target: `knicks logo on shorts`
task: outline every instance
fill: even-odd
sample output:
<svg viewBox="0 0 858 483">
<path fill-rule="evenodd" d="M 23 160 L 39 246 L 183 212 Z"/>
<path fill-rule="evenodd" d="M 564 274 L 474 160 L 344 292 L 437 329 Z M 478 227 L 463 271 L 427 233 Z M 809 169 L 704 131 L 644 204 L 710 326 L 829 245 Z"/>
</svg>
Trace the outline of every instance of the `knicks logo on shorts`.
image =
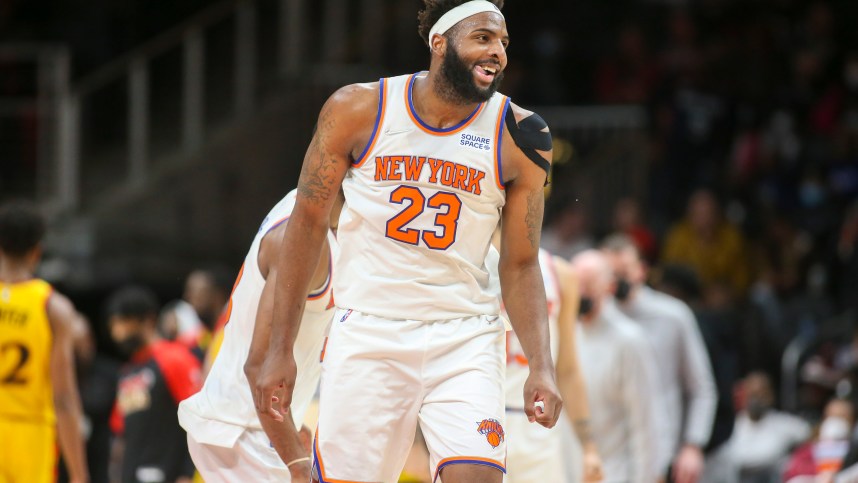
<svg viewBox="0 0 858 483">
<path fill-rule="evenodd" d="M 498 447 L 504 440 L 504 431 L 502 426 L 498 420 L 494 419 L 484 419 L 483 421 L 478 423 L 478 432 L 486 436 L 488 443 L 494 448 Z"/>
</svg>

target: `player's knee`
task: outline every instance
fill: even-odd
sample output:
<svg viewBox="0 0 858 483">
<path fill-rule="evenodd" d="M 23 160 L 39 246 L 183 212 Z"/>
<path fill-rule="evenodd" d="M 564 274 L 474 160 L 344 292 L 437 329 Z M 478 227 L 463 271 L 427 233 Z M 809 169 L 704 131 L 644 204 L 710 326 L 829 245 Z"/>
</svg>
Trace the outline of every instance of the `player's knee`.
<svg viewBox="0 0 858 483">
<path fill-rule="evenodd" d="M 471 464 L 455 464 L 443 468 L 441 473 L 440 478 L 443 483 L 502 483 L 503 479 L 503 473 L 497 468 L 487 466 Z"/>
</svg>

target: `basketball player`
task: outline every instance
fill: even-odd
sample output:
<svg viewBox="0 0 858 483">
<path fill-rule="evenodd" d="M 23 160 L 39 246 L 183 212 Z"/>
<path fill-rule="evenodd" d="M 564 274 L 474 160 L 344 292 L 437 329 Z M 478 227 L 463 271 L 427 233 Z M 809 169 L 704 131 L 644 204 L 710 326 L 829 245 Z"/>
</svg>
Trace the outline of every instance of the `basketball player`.
<svg viewBox="0 0 858 483">
<path fill-rule="evenodd" d="M 539 261 L 546 293 L 552 356 L 556 363 L 557 379 L 560 392 L 567 406 L 566 413 L 583 449 L 583 482 L 600 482 L 602 478 L 601 460 L 590 431 L 589 410 L 585 385 L 578 361 L 575 339 L 575 321 L 578 313 L 579 299 L 576 276 L 566 261 L 540 248 Z M 514 332 L 510 330 L 507 334 L 506 405 L 506 434 L 509 440 L 507 459 L 507 483 L 518 483 L 560 481 L 564 479 L 561 447 L 562 443 L 559 429 L 548 430 L 537 425 L 530 424 L 519 401 L 527 375 L 528 361 Z M 497 267 L 497 251 L 492 247 L 486 263 L 490 270 Z"/>
<path fill-rule="evenodd" d="M 72 482 L 87 482 L 89 478 L 81 432 L 83 415 L 77 388 L 73 352 L 73 329 L 77 314 L 71 302 L 34 274 L 41 256 L 41 240 L 45 230 L 45 223 L 33 206 L 22 203 L 11 203 L 0 208 L 0 434 L 6 442 L 0 452 L 0 481 L 14 483 L 45 483 L 55 481 L 57 439 Z"/>
<path fill-rule="evenodd" d="M 188 433 L 188 445 L 196 467 L 206 482 L 273 481 L 309 482 L 310 468 L 309 447 L 301 442 L 296 429 L 301 427 L 304 415 L 317 388 L 324 337 L 334 311 L 333 296 L 330 289 L 332 252 L 336 246 L 332 232 L 322 241 L 323 255 L 311 278 L 312 289 L 309 293 L 294 351 L 298 366 L 298 375 L 290 410 L 291 417 L 280 421 L 257 416 L 251 390 L 268 345 L 270 335 L 273 294 L 279 268 L 276 262 L 284 233 L 294 206 L 296 194 L 294 189 L 269 212 L 252 243 L 228 304 L 222 345 L 200 392 L 179 404 L 179 421 Z M 339 206 L 335 206 L 331 214 L 339 215 Z M 332 216 L 333 227 L 337 217 Z"/>
<path fill-rule="evenodd" d="M 551 158 L 551 139 L 544 121 L 496 92 L 507 63 L 506 48 L 509 40 L 499 0 L 426 0 L 418 28 L 431 53 L 430 71 L 341 88 L 326 102 L 304 161 L 295 208 L 283 238 L 270 347 L 257 384 L 261 409 L 279 420 L 290 402 L 296 371 L 293 349 L 306 296 L 326 232 L 331 207 L 341 186 L 346 200 L 339 222 L 335 286 L 338 310 L 334 317 L 322 370 L 319 423 L 314 448 L 314 478 L 319 481 L 396 481 L 419 423 L 427 443 L 432 469 L 445 482 L 501 482 L 504 469 L 504 360 L 505 330 L 484 262 L 495 226 L 503 219 L 499 272 L 505 305 L 530 365 L 524 388 L 524 410 L 530 421 L 552 428 L 562 409 L 549 348 L 545 294 L 538 259 L 544 185 Z"/>
<path fill-rule="evenodd" d="M 662 417 L 658 394 L 659 387 L 653 361 L 655 355 L 642 330 L 620 312 L 611 300 L 612 278 L 611 268 L 603 254 L 593 249 L 578 253 L 571 261 L 571 266 L 579 281 L 581 300 L 578 317 L 576 340 L 581 369 L 585 379 L 593 429 L 593 438 L 604 461 L 604 482 L 651 483 L 659 480 L 659 460 L 658 434 Z"/>
<path fill-rule="evenodd" d="M 697 483 L 702 473 L 704 465 L 703 450 L 710 438 L 717 405 L 717 391 L 707 351 L 694 314 L 684 302 L 646 286 L 646 269 L 637 247 L 632 240 L 624 235 L 613 235 L 604 241 L 602 249 L 612 266 L 617 286 L 615 297 L 620 311 L 640 326 L 655 349 L 656 357 L 655 361 L 661 387 L 660 392 L 667 414 L 666 426 L 660 434 L 664 459 L 661 463 L 664 473 L 671 473 L 667 481 L 679 483 Z"/>
</svg>

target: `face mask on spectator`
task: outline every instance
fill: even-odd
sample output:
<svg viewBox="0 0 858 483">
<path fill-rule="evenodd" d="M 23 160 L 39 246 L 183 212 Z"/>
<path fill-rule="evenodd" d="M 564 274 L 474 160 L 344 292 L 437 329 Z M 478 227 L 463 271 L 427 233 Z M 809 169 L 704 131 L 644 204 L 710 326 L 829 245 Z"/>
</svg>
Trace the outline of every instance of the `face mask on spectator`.
<svg viewBox="0 0 858 483">
<path fill-rule="evenodd" d="M 750 398 L 747 403 L 746 410 L 749 418 L 753 421 L 759 421 L 765 414 L 770 408 L 769 405 L 756 398 Z"/>
<path fill-rule="evenodd" d="M 115 342 L 123 355 L 130 357 L 132 356 L 144 346 L 145 342 L 141 334 L 133 334 L 120 341 Z"/>
<path fill-rule="evenodd" d="M 843 440 L 848 439 L 850 430 L 849 422 L 845 419 L 840 417 L 832 416 L 824 419 L 820 426 L 819 435 L 819 439 L 824 441 Z"/>
<path fill-rule="evenodd" d="M 630 282 L 623 277 L 619 277 L 616 282 L 615 297 L 618 301 L 625 302 L 629 297 L 631 292 L 632 286 Z"/>
<path fill-rule="evenodd" d="M 591 297 L 582 296 L 580 300 L 579 309 L 579 316 L 586 316 L 591 313 L 594 307 L 594 303 Z"/>
</svg>

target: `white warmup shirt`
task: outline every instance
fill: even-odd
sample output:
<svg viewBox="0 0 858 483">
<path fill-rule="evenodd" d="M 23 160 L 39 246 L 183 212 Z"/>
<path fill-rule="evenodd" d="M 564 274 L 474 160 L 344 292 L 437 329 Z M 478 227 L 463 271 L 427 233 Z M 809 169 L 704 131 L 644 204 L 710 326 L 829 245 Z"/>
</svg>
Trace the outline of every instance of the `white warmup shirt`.
<svg viewBox="0 0 858 483">
<path fill-rule="evenodd" d="M 576 342 L 581 369 L 586 383 L 593 437 L 603 461 L 604 483 L 651 483 L 657 480 L 659 469 L 657 463 L 658 447 L 653 444 L 662 428 L 657 427 L 659 422 L 657 403 L 659 389 L 654 372 L 654 354 L 641 329 L 606 300 L 600 317 L 589 322 L 578 322 Z"/>
<path fill-rule="evenodd" d="M 769 410 L 759 421 L 752 421 L 744 411 L 737 415 L 733 433 L 727 444 L 729 458 L 737 470 L 769 467 L 778 463 L 793 449 L 810 438 L 811 434 L 811 426 L 800 417 L 774 410 Z"/>
<path fill-rule="evenodd" d="M 717 404 L 717 390 L 707 352 L 695 316 L 686 304 L 675 298 L 646 286 L 641 286 L 633 300 L 616 304 L 619 309 L 642 328 L 656 353 L 656 366 L 661 386 L 659 393 L 665 407 L 667 429 L 659 432 L 662 439 L 662 469 L 666 470 L 678 450 L 680 444 L 688 443 L 703 447 L 709 442 Z"/>
</svg>

